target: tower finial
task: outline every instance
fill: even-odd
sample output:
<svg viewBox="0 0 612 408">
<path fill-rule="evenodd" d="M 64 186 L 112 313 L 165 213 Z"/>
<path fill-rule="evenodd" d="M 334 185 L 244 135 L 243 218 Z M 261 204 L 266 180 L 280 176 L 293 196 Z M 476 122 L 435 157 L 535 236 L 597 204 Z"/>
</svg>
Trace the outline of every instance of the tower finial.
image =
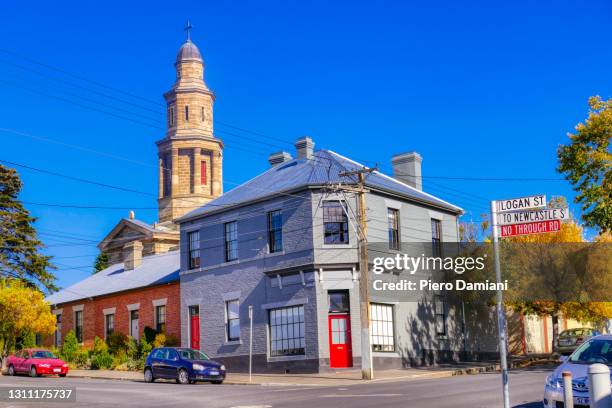
<svg viewBox="0 0 612 408">
<path fill-rule="evenodd" d="M 191 41 L 190 34 L 190 32 L 192 28 L 192 26 L 189 20 L 188 19 L 186 25 L 184 29 L 187 33 L 187 41 Z"/>
</svg>

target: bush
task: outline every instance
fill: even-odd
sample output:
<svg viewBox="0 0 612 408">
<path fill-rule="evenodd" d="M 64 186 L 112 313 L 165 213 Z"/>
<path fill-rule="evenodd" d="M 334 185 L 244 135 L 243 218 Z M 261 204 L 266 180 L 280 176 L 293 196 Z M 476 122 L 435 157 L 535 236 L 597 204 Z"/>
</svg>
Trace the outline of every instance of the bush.
<svg viewBox="0 0 612 408">
<path fill-rule="evenodd" d="M 134 338 L 130 336 L 128 336 L 126 344 L 126 353 L 129 359 L 136 360 L 139 358 L 139 348 L 138 344 Z"/>
<path fill-rule="evenodd" d="M 170 347 L 175 347 L 180 346 L 178 338 L 172 335 L 166 335 L 166 339 L 165 346 Z"/>
<path fill-rule="evenodd" d="M 75 362 L 76 355 L 80 350 L 80 346 L 74 331 L 72 330 L 67 333 L 62 346 L 61 353 L 64 359 L 65 359 L 69 362 Z"/>
<path fill-rule="evenodd" d="M 154 341 L 152 342 L 154 348 L 157 348 L 165 346 L 167 341 L 166 335 L 164 333 L 160 333 L 156 335 Z"/>
<path fill-rule="evenodd" d="M 159 333 L 154 329 L 148 326 L 147 325 L 144 329 L 144 336 L 145 340 L 149 343 L 153 343 L 156 337 Z"/>
<path fill-rule="evenodd" d="M 128 337 L 124 334 L 119 332 L 115 332 L 107 336 L 106 342 L 108 346 L 109 352 L 112 354 L 117 354 L 120 350 L 127 351 Z"/>
<path fill-rule="evenodd" d="M 93 349 L 92 349 L 90 354 L 93 355 L 98 355 L 104 352 L 108 352 L 109 347 L 108 346 L 104 341 L 97 336 L 94 339 Z"/>
<path fill-rule="evenodd" d="M 124 350 L 120 350 L 116 355 L 114 355 L 112 364 L 111 368 L 116 370 L 120 370 L 124 371 L 128 369 L 127 365 L 128 359 L 126 352 Z"/>
<path fill-rule="evenodd" d="M 92 369 L 111 369 L 113 362 L 113 357 L 108 353 L 109 352 L 105 350 L 97 354 L 94 355 L 91 360 L 90 367 Z"/>
<path fill-rule="evenodd" d="M 90 364 L 89 359 L 89 353 L 85 350 L 79 349 L 74 355 L 72 363 L 78 368 L 89 368 Z"/>
</svg>

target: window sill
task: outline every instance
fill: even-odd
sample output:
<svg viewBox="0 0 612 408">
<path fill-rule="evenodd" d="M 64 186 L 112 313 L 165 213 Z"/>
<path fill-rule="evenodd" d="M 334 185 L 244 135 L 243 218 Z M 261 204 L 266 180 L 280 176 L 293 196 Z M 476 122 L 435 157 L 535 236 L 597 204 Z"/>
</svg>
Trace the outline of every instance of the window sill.
<svg viewBox="0 0 612 408">
<path fill-rule="evenodd" d="M 242 341 L 240 340 L 228 340 L 223 343 L 224 346 L 241 345 L 242 345 Z"/>
<path fill-rule="evenodd" d="M 281 356 L 273 356 L 275 357 L 269 356 L 268 358 L 268 362 L 277 362 L 290 361 L 305 360 L 307 355 L 303 354 L 305 355 L 301 355 Z"/>
<path fill-rule="evenodd" d="M 345 244 L 323 244 L 321 248 L 326 249 L 350 249 L 357 248 L 356 246 L 349 244 L 351 243 L 347 243 Z"/>
</svg>

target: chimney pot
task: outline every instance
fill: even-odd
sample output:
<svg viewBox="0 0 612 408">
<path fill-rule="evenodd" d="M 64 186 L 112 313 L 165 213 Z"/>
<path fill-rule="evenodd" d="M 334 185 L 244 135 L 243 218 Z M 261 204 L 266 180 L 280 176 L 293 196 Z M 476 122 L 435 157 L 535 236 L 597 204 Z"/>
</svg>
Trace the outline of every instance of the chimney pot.
<svg viewBox="0 0 612 408">
<path fill-rule="evenodd" d="M 129 213 L 129 219 L 132 220 L 135 218 L 135 212 L 132 210 L 130 210 Z"/>
<path fill-rule="evenodd" d="M 397 179 L 417 189 L 422 191 L 422 175 L 421 168 L 422 158 L 420 154 L 416 152 L 407 152 L 392 156 L 392 162 L 393 176 Z"/>
<path fill-rule="evenodd" d="M 141 241 L 134 241 L 126 243 L 123 247 L 123 252 L 124 270 L 132 270 L 141 265 L 142 259 L 143 245 Z"/>
<path fill-rule="evenodd" d="M 272 168 L 273 167 L 288 161 L 292 159 L 291 155 L 288 153 L 284 151 L 278 151 L 280 152 L 276 152 L 269 155 L 268 160 Z"/>
<path fill-rule="evenodd" d="M 309 136 L 305 136 L 298 139 L 295 143 L 297 158 L 300 159 L 310 159 L 313 157 L 314 147 L 314 142 Z"/>
</svg>

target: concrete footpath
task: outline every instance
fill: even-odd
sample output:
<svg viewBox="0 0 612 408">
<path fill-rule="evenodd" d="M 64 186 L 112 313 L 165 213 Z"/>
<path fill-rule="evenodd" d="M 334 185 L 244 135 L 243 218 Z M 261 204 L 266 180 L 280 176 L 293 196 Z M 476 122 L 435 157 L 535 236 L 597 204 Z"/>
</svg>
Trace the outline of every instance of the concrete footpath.
<svg viewBox="0 0 612 408">
<path fill-rule="evenodd" d="M 251 383 L 248 374 L 240 373 L 228 373 L 225 384 L 242 385 L 281 386 L 346 386 L 365 382 L 361 378 L 361 371 L 357 369 L 345 369 L 325 373 L 305 374 L 253 374 Z M 388 382 L 449 377 L 457 375 L 474 374 L 499 370 L 499 364 L 483 362 L 479 363 L 444 365 L 433 367 L 380 370 L 375 371 L 375 378 L 372 382 Z M 68 377 L 134 381 L 144 381 L 142 372 L 103 370 L 80 370 L 74 369 L 69 372 Z"/>
</svg>

